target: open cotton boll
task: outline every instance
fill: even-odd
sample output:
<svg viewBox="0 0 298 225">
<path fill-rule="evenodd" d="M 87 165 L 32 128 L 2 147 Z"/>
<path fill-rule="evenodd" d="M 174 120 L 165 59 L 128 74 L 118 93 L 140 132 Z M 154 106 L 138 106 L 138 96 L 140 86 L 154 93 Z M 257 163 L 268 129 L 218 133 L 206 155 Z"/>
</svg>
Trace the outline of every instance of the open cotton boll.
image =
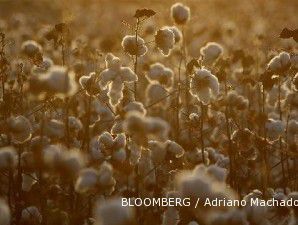
<svg viewBox="0 0 298 225">
<path fill-rule="evenodd" d="M 165 147 L 165 144 L 162 142 L 156 141 L 152 141 L 152 140 L 148 142 L 148 148 L 151 152 L 151 156 L 152 160 L 155 165 L 158 165 L 164 161 L 167 153 L 167 151 Z"/>
<path fill-rule="evenodd" d="M 89 192 L 95 189 L 99 181 L 99 176 L 98 172 L 94 169 L 90 168 L 86 168 L 86 169 L 81 170 L 79 176 L 77 180 L 76 179 L 75 188 L 76 192 L 80 193 L 84 193 Z"/>
<path fill-rule="evenodd" d="M 42 222 L 42 216 L 38 208 L 34 206 L 30 206 L 22 210 L 21 216 L 21 220 L 27 224 L 38 224 Z"/>
<path fill-rule="evenodd" d="M 12 140 L 13 143 L 17 144 L 21 144 L 26 142 L 31 138 L 32 134 L 32 127 L 30 121 L 25 117 L 21 115 L 20 116 L 12 117 L 11 116 L 8 120 L 8 126 Z"/>
<path fill-rule="evenodd" d="M 98 136 L 96 136 L 92 138 L 90 142 L 90 146 L 89 151 L 90 151 L 89 155 L 92 160 L 103 160 L 104 158 L 105 157 L 103 152 L 102 151 Z"/>
<path fill-rule="evenodd" d="M 11 169 L 15 167 L 17 163 L 17 157 L 18 159 L 17 153 L 14 147 L 10 146 L 8 146 L 0 148 L 0 170 L 2 170 Z"/>
<path fill-rule="evenodd" d="M 209 70 L 208 70 L 204 68 L 196 71 L 190 81 L 190 93 L 200 101 L 205 104 L 209 104 L 211 97 L 216 97 L 219 93 L 219 85 L 218 78 L 212 74 Z"/>
<path fill-rule="evenodd" d="M 37 183 L 37 177 L 35 173 L 30 173 L 32 174 L 22 174 L 22 190 L 26 192 L 29 192 L 34 184 Z"/>
<path fill-rule="evenodd" d="M 274 140 L 278 139 L 281 134 L 282 136 L 282 134 L 284 130 L 284 126 L 283 122 L 279 120 L 269 119 L 268 120 L 265 125 L 266 130 L 268 137 L 270 140 Z"/>
<path fill-rule="evenodd" d="M 85 89 L 87 94 L 90 95 L 98 94 L 101 90 L 99 83 L 98 84 L 97 80 L 99 76 L 94 72 L 92 72 L 88 74 L 90 75 L 82 76 L 81 76 L 79 80 L 80 86 L 84 89 Z"/>
<path fill-rule="evenodd" d="M 133 35 L 128 35 L 124 37 L 121 44 L 124 51 L 124 52 L 128 53 L 128 54 L 133 56 L 134 55 L 141 56 L 145 55 L 148 49 L 147 48 L 145 44 L 145 42 L 142 38 L 138 36 L 136 42 L 136 37 Z"/>
<path fill-rule="evenodd" d="M 166 148 L 168 152 L 169 153 L 173 155 L 177 158 L 179 158 L 183 156 L 185 151 L 184 150 L 182 146 L 181 146 L 177 143 L 174 141 L 168 140 L 165 142 Z"/>
<path fill-rule="evenodd" d="M 43 93 L 57 95 L 61 97 L 69 96 L 73 94 L 74 94 L 77 89 L 77 85 L 75 79 L 75 75 L 72 71 L 68 71 L 67 68 L 60 66 L 56 65 L 52 65 L 47 72 L 38 75 L 34 75 L 30 77 L 30 91 L 34 93 Z"/>
<path fill-rule="evenodd" d="M 230 108 L 233 108 L 239 110 L 243 110 L 247 109 L 249 103 L 247 98 L 246 100 L 243 96 L 242 96 L 238 94 L 238 93 L 234 91 L 230 91 L 227 96 L 226 101 L 226 102 Z"/>
<path fill-rule="evenodd" d="M 160 84 L 166 87 L 171 87 L 173 82 L 173 71 L 169 68 L 165 67 L 163 64 L 159 63 L 151 64 L 149 70 L 147 74 L 147 78 L 151 81 L 158 81 L 159 83 Z"/>
<path fill-rule="evenodd" d="M 157 83 L 152 83 L 148 85 L 146 91 L 147 105 L 152 105 L 152 106 L 165 108 L 168 107 L 169 102 L 167 96 L 169 95 L 167 90 L 161 85 Z"/>
<path fill-rule="evenodd" d="M 96 207 L 95 210 L 95 214 L 94 216 L 96 221 L 95 225 L 129 225 L 134 224 L 134 211 L 132 207 L 122 206 L 121 199 L 115 198 L 117 199 L 111 199 L 104 202 L 99 202 Z"/>
<path fill-rule="evenodd" d="M 38 73 L 43 73 L 47 72 L 52 65 L 54 65 L 53 60 L 51 58 L 47 57 L 43 57 L 43 60 L 40 65 L 36 66 L 38 65 L 34 65 L 33 69 L 32 67 L 32 72 L 35 73 L 40 74 Z"/>
<path fill-rule="evenodd" d="M 103 71 L 100 74 L 99 83 L 102 88 L 106 88 L 108 85 L 108 95 L 110 99 L 110 103 L 114 106 L 116 105 L 122 100 L 123 96 L 124 83 L 128 83 L 137 81 L 138 79 L 137 75 L 128 67 L 122 67 L 120 61 L 120 59 L 112 54 L 113 53 L 108 53 L 106 57 L 106 64 L 107 68 Z"/>
<path fill-rule="evenodd" d="M 1 199 L 0 200 L 0 224 L 3 225 L 10 225 L 10 220 L 11 222 L 10 215 L 10 210 L 7 204 Z"/>
<path fill-rule="evenodd" d="M 73 149 L 68 151 L 63 151 L 63 152 L 60 163 L 60 167 L 62 172 L 72 176 L 74 176 L 78 174 L 80 170 L 85 164 L 85 159 L 81 152 L 77 149 Z"/>
<path fill-rule="evenodd" d="M 168 207 L 164 212 L 162 218 L 162 225 L 178 225 L 178 224 L 180 221 L 179 211 L 174 207 Z"/>
<path fill-rule="evenodd" d="M 134 111 L 127 113 L 126 118 L 123 125 L 125 131 L 132 136 L 137 143 L 142 144 L 146 144 L 148 139 L 152 139 L 163 140 L 167 139 L 169 131 L 169 127 L 168 123 L 163 120 L 159 118 L 151 117 L 145 117 L 141 113 Z"/>
<path fill-rule="evenodd" d="M 223 49 L 221 45 L 215 42 L 208 42 L 207 44 L 200 49 L 200 52 L 203 57 L 203 63 L 209 65 L 215 62 L 223 53 Z"/>
<path fill-rule="evenodd" d="M 171 16 L 175 23 L 181 25 L 185 24 L 189 21 L 190 17 L 190 8 L 186 6 L 181 3 L 175 3 L 175 4 L 171 6 Z"/>
<path fill-rule="evenodd" d="M 23 53 L 25 54 L 29 57 L 33 57 L 38 54 L 41 54 L 42 50 L 42 49 L 41 45 L 36 42 L 37 41 L 32 40 L 28 40 L 23 42 L 21 48 Z"/>
<path fill-rule="evenodd" d="M 175 42 L 175 44 L 179 43 L 182 39 L 183 37 L 182 32 L 175 26 L 169 26 L 171 27 L 166 26 L 165 28 L 167 28 L 171 30 L 174 34 Z"/>
<path fill-rule="evenodd" d="M 147 111 L 144 106 L 142 102 L 133 101 L 131 102 L 130 102 L 126 105 L 124 106 L 123 111 L 127 113 L 128 112 L 133 111 L 137 111 L 143 114 L 144 116 L 147 112 Z"/>
<path fill-rule="evenodd" d="M 276 72 L 282 72 L 288 68 L 290 67 L 291 63 L 290 57 L 289 53 L 285 52 L 281 52 L 280 54 L 271 59 L 267 66 L 267 68 L 269 71 Z"/>
<path fill-rule="evenodd" d="M 44 134 L 50 138 L 55 138 L 59 139 L 64 137 L 65 133 L 65 127 L 63 122 L 58 120 L 52 119 L 52 120 L 45 122 L 44 127 Z"/>
<path fill-rule="evenodd" d="M 158 49 L 160 49 L 161 53 L 165 56 L 169 56 L 169 55 L 171 51 L 174 47 L 175 41 L 175 37 L 174 33 L 171 29 L 164 27 L 163 27 L 156 32 L 155 37 L 155 42 Z"/>
</svg>

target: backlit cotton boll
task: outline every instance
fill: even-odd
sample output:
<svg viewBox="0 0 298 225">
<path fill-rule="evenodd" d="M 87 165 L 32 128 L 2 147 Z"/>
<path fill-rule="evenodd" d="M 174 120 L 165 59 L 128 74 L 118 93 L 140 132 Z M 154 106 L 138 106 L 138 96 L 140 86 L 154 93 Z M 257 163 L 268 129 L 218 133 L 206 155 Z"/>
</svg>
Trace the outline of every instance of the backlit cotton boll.
<svg viewBox="0 0 298 225">
<path fill-rule="evenodd" d="M 164 27 L 163 27 L 156 32 L 155 37 L 155 41 L 156 45 L 163 55 L 168 56 L 173 48 L 174 48 L 175 41 L 175 37 L 174 33 L 171 29 Z"/>
<path fill-rule="evenodd" d="M 21 220 L 26 224 L 40 224 L 42 221 L 42 216 L 38 208 L 34 206 L 30 206 L 22 210 L 21 216 Z"/>
<path fill-rule="evenodd" d="M 85 76 L 81 76 L 79 80 L 81 87 L 85 89 L 88 95 L 92 95 L 97 94 L 101 91 L 100 87 L 98 83 L 99 77 L 95 72 L 91 72 L 89 75 Z"/>
<path fill-rule="evenodd" d="M 167 151 L 171 154 L 175 156 L 177 158 L 179 158 L 183 156 L 185 151 L 184 150 L 179 144 L 173 141 L 169 140 L 168 139 L 165 143 Z"/>
<path fill-rule="evenodd" d="M 1 199 L 0 200 L 0 224 L 3 225 L 10 225 L 10 210 L 7 204 Z"/>
<path fill-rule="evenodd" d="M 173 71 L 169 68 L 165 67 L 163 64 L 159 63 L 151 64 L 149 70 L 147 74 L 147 78 L 151 81 L 157 81 L 162 85 L 166 87 L 170 87 L 172 85 L 173 81 Z"/>
<path fill-rule="evenodd" d="M 267 68 L 269 71 L 276 72 L 282 72 L 288 68 L 290 67 L 291 63 L 290 57 L 289 53 L 285 52 L 281 52 L 280 54 L 271 59 L 267 66 Z"/>
<path fill-rule="evenodd" d="M 183 37 L 182 32 L 175 26 L 169 26 L 171 27 L 165 26 L 167 27 L 164 27 L 169 29 L 173 32 L 175 40 L 175 44 L 179 43 L 182 39 Z"/>
<path fill-rule="evenodd" d="M 209 70 L 203 68 L 196 71 L 190 81 L 190 93 L 200 101 L 204 103 L 204 104 L 208 104 L 210 101 L 211 97 L 216 97 L 219 93 L 219 85 L 218 78 L 212 74 Z"/>
<path fill-rule="evenodd" d="M 19 115 L 21 116 L 12 117 L 8 119 L 8 125 L 12 140 L 12 142 L 16 144 L 20 144 L 24 143 L 30 139 L 32 134 L 32 127 L 30 122 L 26 117 Z"/>
<path fill-rule="evenodd" d="M 67 70 L 65 67 L 54 65 L 45 73 L 31 76 L 30 81 L 30 90 L 34 93 L 39 93 L 56 94 L 60 96 L 71 95 L 77 90 L 77 85 L 75 81 L 75 74 L 72 72 Z"/>
<path fill-rule="evenodd" d="M 147 112 L 147 111 L 144 106 L 142 102 L 132 101 L 134 102 L 129 102 L 128 104 L 123 107 L 124 112 L 127 113 L 131 111 L 137 111 L 143 114 L 144 116 Z"/>
<path fill-rule="evenodd" d="M 212 64 L 216 60 L 223 54 L 223 50 L 222 46 L 217 43 L 213 42 L 208 42 L 205 46 L 200 49 L 200 52 L 203 57 L 203 63 L 206 64 Z"/>
<path fill-rule="evenodd" d="M 163 140 L 167 139 L 169 131 L 169 127 L 168 123 L 163 120 L 159 118 L 151 117 L 145 117 L 141 113 L 134 111 L 128 113 L 124 122 L 124 130 L 133 137 L 135 141 L 141 144 L 147 143 L 147 140 L 153 138 L 151 139 Z"/>
<path fill-rule="evenodd" d="M 104 202 L 99 202 L 95 210 L 95 218 L 96 222 L 95 225 L 129 225 L 134 224 L 134 214 L 133 207 L 123 206 L 122 207 L 121 199 L 111 199 Z"/>
<path fill-rule="evenodd" d="M 42 49 L 41 45 L 36 42 L 37 41 L 32 40 L 28 40 L 24 42 L 23 41 L 21 48 L 23 53 L 27 55 L 29 57 L 33 57 L 38 54 L 41 54 L 42 50 Z"/>
<path fill-rule="evenodd" d="M 128 35 L 124 37 L 121 44 L 123 49 L 125 50 L 123 51 L 128 53 L 128 54 L 133 56 L 134 55 L 141 56 L 145 55 L 147 51 L 147 46 L 146 48 L 145 42 L 142 38 L 138 36 L 136 42 L 136 37 L 133 35 Z"/>
<path fill-rule="evenodd" d="M 146 90 L 147 105 L 151 105 L 157 107 L 161 106 L 162 108 L 166 108 L 168 105 L 168 100 L 167 96 L 170 94 L 168 92 L 164 87 L 157 83 L 151 83 L 153 84 L 149 84 Z"/>
<path fill-rule="evenodd" d="M 0 148 L 0 170 L 4 170 L 11 169 L 15 167 L 17 163 L 17 157 L 18 159 L 17 153 L 14 147 L 10 146 L 8 146 Z"/>
<path fill-rule="evenodd" d="M 283 122 L 279 120 L 270 119 L 266 122 L 265 126 L 268 137 L 271 140 L 275 140 L 279 138 L 279 136 L 281 136 L 284 130 L 284 126 Z"/>
<path fill-rule="evenodd" d="M 123 96 L 124 83 L 127 83 L 137 81 L 138 79 L 137 75 L 128 67 L 122 67 L 119 58 L 114 56 L 113 54 L 109 53 L 106 57 L 106 64 L 107 68 L 103 71 L 100 74 L 100 79 L 99 83 L 102 88 L 106 88 L 108 85 L 108 95 L 110 99 L 110 103 L 114 106 L 118 104 L 121 100 Z"/>
<path fill-rule="evenodd" d="M 78 178 L 76 182 L 75 187 L 76 192 L 80 193 L 84 193 L 89 192 L 95 189 L 98 184 L 99 179 L 98 181 L 99 176 L 98 172 L 94 169 L 90 168 L 85 169 L 81 170 Z"/>
<path fill-rule="evenodd" d="M 171 8 L 171 14 L 172 18 L 176 24 L 182 25 L 187 23 L 189 21 L 190 17 L 190 8 L 186 6 L 181 3 L 175 3 Z"/>
</svg>

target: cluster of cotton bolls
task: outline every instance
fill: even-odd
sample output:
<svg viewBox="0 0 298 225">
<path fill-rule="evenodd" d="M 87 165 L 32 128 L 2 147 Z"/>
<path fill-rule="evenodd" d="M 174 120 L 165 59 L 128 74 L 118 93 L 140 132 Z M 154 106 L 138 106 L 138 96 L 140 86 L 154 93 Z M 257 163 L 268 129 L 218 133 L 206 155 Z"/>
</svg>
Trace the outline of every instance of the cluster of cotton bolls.
<svg viewBox="0 0 298 225">
<path fill-rule="evenodd" d="M 276 30 L 281 26 L 280 17 L 294 24 L 290 17 L 278 14 L 279 20 L 252 15 L 245 12 L 259 6 L 265 14 L 278 6 L 288 5 L 277 1 L 262 3 L 256 1 L 253 7 L 242 1 L 238 12 L 239 20 L 230 15 L 238 0 L 224 1 L 203 1 L 173 4 L 152 2 L 144 8 L 137 8 L 134 15 L 130 11 L 140 5 L 137 1 L 89 1 L 85 3 L 75 0 L 73 6 L 76 13 L 62 15 L 64 22 L 53 25 L 51 21 L 58 21 L 55 15 L 63 4 L 48 5 L 47 1 L 32 4 L 47 10 L 46 14 L 54 14 L 41 20 L 34 17 L 40 12 L 26 13 L 9 18 L 0 19 L 0 225 L 178 225 L 298 225 L 297 207 L 273 207 L 250 205 L 251 199 L 297 200 L 298 176 L 297 162 L 298 126 L 298 78 L 296 30 L 285 29 L 280 36 L 288 40 L 277 40 Z M 133 200 L 158 197 L 167 199 L 174 198 L 190 199 L 190 207 L 170 206 L 131 207 L 123 205 L 122 198 Z M 206 200 L 241 201 L 249 203 L 245 206 L 222 206 L 215 207 L 203 204 Z M 18 11 L 26 11 L 31 4 L 19 2 Z M 215 11 L 221 9 L 219 15 L 214 15 L 213 6 Z"/>
</svg>

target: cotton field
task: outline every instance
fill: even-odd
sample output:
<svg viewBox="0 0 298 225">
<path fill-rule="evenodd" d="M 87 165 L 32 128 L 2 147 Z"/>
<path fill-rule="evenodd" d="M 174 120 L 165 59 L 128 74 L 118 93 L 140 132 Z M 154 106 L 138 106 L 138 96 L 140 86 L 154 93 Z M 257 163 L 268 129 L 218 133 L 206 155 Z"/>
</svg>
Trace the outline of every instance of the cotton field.
<svg viewBox="0 0 298 225">
<path fill-rule="evenodd" d="M 227 1 L 217 0 L 146 1 L 140 0 L 1 0 L 0 8 L 0 225 L 298 225 L 298 89 L 298 2 L 293 0 L 231 0 Z"/>
</svg>

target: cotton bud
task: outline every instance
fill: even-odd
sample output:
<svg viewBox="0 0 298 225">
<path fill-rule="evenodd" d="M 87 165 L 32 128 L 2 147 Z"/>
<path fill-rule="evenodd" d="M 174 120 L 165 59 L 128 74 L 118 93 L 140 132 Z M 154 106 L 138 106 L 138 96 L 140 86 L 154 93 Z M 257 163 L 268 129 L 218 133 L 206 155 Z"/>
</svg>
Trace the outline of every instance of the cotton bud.
<svg viewBox="0 0 298 225">
<path fill-rule="evenodd" d="M 213 42 L 208 42 L 205 46 L 200 49 L 200 52 L 203 57 L 203 63 L 209 65 L 213 64 L 223 53 L 223 49 L 222 46 L 217 43 Z"/>
<path fill-rule="evenodd" d="M 4 170 L 11 169 L 15 167 L 17 163 L 17 153 L 15 149 L 13 147 L 7 146 L 8 147 L 4 147 L 0 148 L 0 170 Z"/>
<path fill-rule="evenodd" d="M 12 137 L 12 141 L 16 144 L 22 144 L 26 142 L 31 138 L 32 132 L 32 127 L 30 122 L 26 117 L 22 116 L 15 116 L 17 117 L 12 117 L 8 119 L 8 125 L 10 133 Z"/>
<path fill-rule="evenodd" d="M 186 6 L 181 3 L 175 3 L 171 8 L 171 14 L 172 18 L 176 24 L 181 25 L 185 24 L 189 21 L 190 17 L 190 8 Z"/>
<path fill-rule="evenodd" d="M 160 50 L 163 55 L 168 56 L 173 48 L 174 48 L 175 40 L 175 36 L 172 30 L 168 28 L 165 27 L 158 30 L 155 35 L 155 41 L 156 45 Z"/>
<path fill-rule="evenodd" d="M 218 78 L 212 74 L 209 70 L 203 68 L 196 71 L 190 81 L 190 93 L 200 101 L 204 103 L 204 104 L 208 104 L 210 101 L 211 97 L 216 97 L 219 93 L 219 85 Z"/>
<path fill-rule="evenodd" d="M 134 212 L 132 207 L 122 206 L 121 199 L 112 199 L 100 204 L 98 204 L 95 210 L 95 215 L 96 225 L 129 225 L 134 224 Z"/>
<path fill-rule="evenodd" d="M 28 41 L 23 42 L 21 48 L 23 53 L 27 55 L 29 57 L 33 57 L 37 55 L 37 54 L 41 54 L 42 50 L 42 48 L 40 44 L 39 45 L 36 41 L 30 40 L 26 40 Z"/>
<path fill-rule="evenodd" d="M 1 199 L 0 200 L 0 224 L 3 225 L 10 225 L 10 220 L 11 222 L 10 215 L 10 210 L 7 204 Z"/>
<path fill-rule="evenodd" d="M 75 185 L 75 190 L 79 193 L 84 193 L 89 192 L 95 189 L 98 183 L 99 174 L 98 173 L 96 170 L 89 168 L 88 168 L 80 171 L 80 173 Z"/>
<path fill-rule="evenodd" d="M 122 48 L 125 50 L 123 51 L 128 53 L 128 54 L 133 56 L 134 55 L 141 56 L 145 55 L 147 51 L 147 46 L 146 48 L 145 42 L 142 38 L 138 36 L 136 40 L 136 37 L 132 35 L 128 35 L 124 37 L 121 44 L 122 44 Z"/>
<path fill-rule="evenodd" d="M 160 63 L 151 64 L 148 72 L 147 77 L 151 82 L 154 81 L 158 81 L 159 83 L 160 84 L 166 87 L 171 87 L 171 86 L 173 82 L 173 71 L 169 68 L 166 67 L 162 64 Z"/>
<path fill-rule="evenodd" d="M 24 223 L 29 224 L 40 224 L 42 221 L 42 216 L 38 208 L 34 206 L 30 206 L 22 210 L 21 219 Z"/>
</svg>

